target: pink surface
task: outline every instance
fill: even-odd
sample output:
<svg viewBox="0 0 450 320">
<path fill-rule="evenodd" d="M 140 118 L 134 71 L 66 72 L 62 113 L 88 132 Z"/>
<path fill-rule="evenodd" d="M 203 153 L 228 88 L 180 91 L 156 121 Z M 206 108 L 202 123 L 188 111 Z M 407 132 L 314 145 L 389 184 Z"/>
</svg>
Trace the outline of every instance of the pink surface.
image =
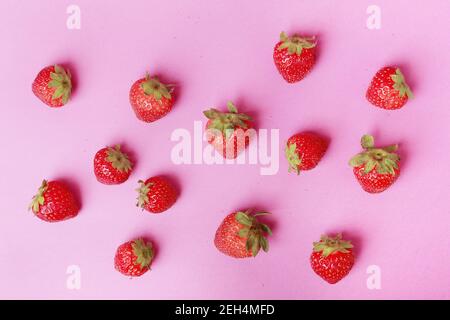
<svg viewBox="0 0 450 320">
<path fill-rule="evenodd" d="M 0 4 L 1 123 L 0 238 L 0 298 L 137 298 L 141 299 L 224 298 L 314 298 L 450 298 L 450 220 L 449 189 L 450 53 L 450 1 L 378 1 L 382 16 L 381 30 L 368 30 L 366 9 L 372 1 L 100 1 L 74 0 L 81 9 L 81 30 L 66 29 L 66 8 L 72 1 L 22 1 L 2 0 Z M 176 165 L 171 162 L 171 133 L 179 127 L 192 131 L 194 120 L 203 120 L 202 110 L 212 106 L 223 108 L 229 98 L 242 109 L 256 116 L 259 128 L 279 128 L 282 143 L 297 130 L 317 130 L 331 138 L 331 146 L 319 167 L 298 177 L 287 173 L 287 164 L 280 150 L 280 171 L 274 176 L 261 176 L 256 165 Z M 270 211 L 274 235 L 270 238 L 271 252 L 248 260 L 234 260 L 218 253 L 211 241 L 222 218 L 231 211 L 252 206 Z M 363 193 L 346 161 L 359 150 L 359 137 L 365 133 L 373 133 L 380 144 L 399 143 L 403 160 L 402 175 L 393 187 L 381 195 Z M 271 53 L 281 31 L 319 34 L 320 54 L 315 70 L 301 83 L 288 86 L 276 72 Z M 349 277 L 331 287 L 311 272 L 308 261 L 312 243 L 323 233 L 341 231 L 356 244 L 357 261 Z M 129 87 L 147 71 L 159 73 L 179 86 L 177 107 L 165 118 L 151 125 L 136 120 L 128 101 Z M 26 209 L 42 179 L 64 178 L 76 187 L 82 199 L 82 210 L 76 219 L 54 225 L 42 222 Z M 390 64 L 400 64 L 417 98 L 393 113 L 370 106 L 364 97 L 366 87 L 378 68 Z M 65 62 L 74 73 L 77 86 L 71 102 L 60 110 L 49 109 L 33 96 L 30 84 L 42 66 Z M 158 216 L 143 213 L 135 207 L 137 180 L 161 173 L 175 177 L 183 193 L 172 210 Z M 100 147 L 120 142 L 139 159 L 130 180 L 119 186 L 104 186 L 96 181 L 92 171 L 93 156 Z M 113 255 L 118 244 L 144 234 L 157 244 L 157 255 L 150 273 L 132 281 L 113 270 Z M 66 289 L 66 267 L 77 264 L 81 270 L 81 290 Z M 366 267 L 377 264 L 381 269 L 381 290 L 368 290 Z"/>
</svg>

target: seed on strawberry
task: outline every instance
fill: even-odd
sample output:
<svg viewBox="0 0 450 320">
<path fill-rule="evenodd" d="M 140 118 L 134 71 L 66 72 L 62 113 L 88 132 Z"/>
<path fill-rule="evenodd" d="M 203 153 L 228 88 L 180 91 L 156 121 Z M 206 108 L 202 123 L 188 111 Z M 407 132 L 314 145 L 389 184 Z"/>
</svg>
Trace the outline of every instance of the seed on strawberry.
<svg viewBox="0 0 450 320">
<path fill-rule="evenodd" d="M 71 75 L 69 71 L 58 65 L 48 66 L 40 71 L 33 82 L 32 86 L 32 90 L 36 97 L 46 104 L 51 107 L 60 107 L 66 104 L 70 98 L 72 88 Z"/>
<path fill-rule="evenodd" d="M 114 148 L 110 147 L 103 148 L 97 152 L 94 158 L 94 173 L 98 181 L 104 184 L 110 185 L 123 183 L 128 179 L 131 173 L 132 169 L 132 164 L 127 154 L 122 152 L 120 145 L 116 145 Z"/>
<path fill-rule="evenodd" d="M 384 67 L 378 71 L 372 80 L 366 93 L 366 97 L 370 103 L 381 108 L 391 110 L 402 108 L 409 99 L 413 98 L 413 94 L 406 82 L 404 77 L 399 68 L 393 67 Z"/>
<path fill-rule="evenodd" d="M 285 150 L 285 155 L 289 165 L 289 171 L 292 171 L 298 174 L 303 170 L 310 170 L 317 166 L 317 165 L 327 150 L 328 142 L 323 138 L 317 135 L 317 134 L 305 132 L 306 133 L 299 133 L 292 136 L 288 139 Z"/>
<path fill-rule="evenodd" d="M 73 195 L 69 189 L 63 182 L 57 181 L 48 181 L 44 180 L 37 193 L 33 198 L 29 207 L 38 218 L 48 222 L 56 222 L 75 217 L 78 213 L 79 207 Z"/>
<path fill-rule="evenodd" d="M 165 178 L 160 176 L 150 178 L 145 181 L 139 180 L 140 187 L 135 191 L 138 191 L 137 206 L 148 211 L 152 213 L 160 213 L 168 209 L 176 202 L 177 196 L 177 192 L 174 186 Z"/>
<path fill-rule="evenodd" d="M 293 83 L 302 80 L 310 71 L 315 63 L 316 51 L 316 42 L 315 37 L 302 37 L 295 35 L 289 38 L 283 31 L 280 36 L 280 40 L 276 45 L 274 49 L 273 58 L 276 66 L 279 72 L 288 83 Z"/>
<path fill-rule="evenodd" d="M 311 266 L 314 272 L 330 284 L 335 284 L 347 275 L 350 271 L 354 264 L 355 258 L 353 252 L 353 246 L 350 241 L 342 240 L 342 235 L 339 234 L 334 237 L 329 237 L 326 235 L 322 235 L 320 242 L 313 242 L 313 251 L 310 257 Z"/>
<path fill-rule="evenodd" d="M 134 240 L 126 242 L 118 247 L 115 256 L 114 261 L 115 269 L 126 276 L 137 277 L 142 275 L 150 269 L 150 266 L 154 257 L 154 251 L 151 242 L 146 242 L 143 238 L 139 238 Z"/>
<path fill-rule="evenodd" d="M 382 148 L 375 147 L 373 137 L 369 135 L 364 135 L 361 140 L 361 145 L 364 151 L 352 157 L 349 163 L 353 168 L 354 174 L 360 184 L 365 191 L 371 193 L 378 193 L 384 191 L 396 181 L 400 174 L 400 158 L 396 152 L 398 145 L 393 145 Z"/>
</svg>

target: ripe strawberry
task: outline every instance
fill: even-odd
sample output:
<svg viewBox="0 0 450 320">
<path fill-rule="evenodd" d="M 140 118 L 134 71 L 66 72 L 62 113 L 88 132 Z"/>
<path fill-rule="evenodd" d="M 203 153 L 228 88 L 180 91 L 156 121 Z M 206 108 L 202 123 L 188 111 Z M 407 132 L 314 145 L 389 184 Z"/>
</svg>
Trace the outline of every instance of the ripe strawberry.
<svg viewBox="0 0 450 320">
<path fill-rule="evenodd" d="M 399 146 L 393 145 L 382 148 L 378 148 L 374 147 L 374 138 L 369 135 L 364 135 L 361 140 L 361 146 L 366 150 L 354 156 L 349 162 L 350 166 L 352 166 L 354 174 L 364 190 L 370 193 L 378 193 L 384 191 L 394 183 L 400 174 L 400 158 L 395 152 Z"/>
<path fill-rule="evenodd" d="M 60 107 L 66 104 L 70 98 L 72 88 L 71 75 L 69 71 L 58 65 L 49 66 L 40 71 L 34 81 L 33 80 L 32 89 L 33 93 L 44 103 L 51 107 Z"/>
<path fill-rule="evenodd" d="M 331 284 L 335 284 L 347 275 L 353 266 L 355 258 L 352 250 L 353 246 L 349 241 L 342 240 L 342 235 L 340 233 L 334 237 L 329 237 L 326 235 L 322 235 L 320 242 L 313 242 L 313 252 L 310 257 L 311 266 L 315 273 L 317 274 L 326 281 Z"/>
<path fill-rule="evenodd" d="M 160 213 L 168 209 L 176 202 L 177 196 L 177 192 L 173 185 L 164 177 L 159 176 L 147 179 L 145 182 L 141 180 L 139 181 L 140 187 L 135 190 L 139 192 L 137 206 L 142 208 L 152 213 Z"/>
<path fill-rule="evenodd" d="M 280 41 L 275 45 L 273 56 L 275 64 L 279 72 L 288 83 L 293 83 L 302 80 L 310 71 L 315 63 L 316 49 L 316 44 L 315 37 L 301 37 L 295 35 L 289 38 L 283 31 L 280 36 Z"/>
<path fill-rule="evenodd" d="M 271 235 L 272 233 L 270 228 L 266 225 L 261 223 L 257 220 L 257 216 L 262 216 L 270 213 L 264 212 L 258 212 L 252 215 L 250 210 L 243 212 L 241 211 L 229 214 L 222 222 L 218 228 L 215 235 L 214 243 L 217 249 L 226 255 L 236 258 L 256 257 L 261 247 L 266 252 L 268 252 L 269 246 L 267 238 L 265 236 L 266 234 Z"/>
<path fill-rule="evenodd" d="M 153 122 L 167 115 L 172 109 L 174 102 L 174 98 L 172 94 L 172 87 L 164 84 L 159 81 L 157 77 L 151 77 L 148 75 L 144 78 L 138 80 L 131 86 L 129 97 L 131 105 L 138 119 L 139 119 L 145 122 Z"/>
<path fill-rule="evenodd" d="M 127 155 L 120 150 L 120 145 L 116 145 L 115 148 L 107 147 L 102 149 L 97 152 L 94 158 L 94 172 L 97 179 L 101 183 L 109 185 L 118 184 L 125 182 L 129 177 L 131 173 L 132 169 L 132 164 Z"/>
<path fill-rule="evenodd" d="M 64 183 L 57 181 L 49 181 L 43 180 L 42 184 L 39 189 L 37 194 L 33 198 L 29 207 L 35 214 L 39 218 L 48 222 L 56 222 L 75 217 L 78 213 L 79 207 L 73 195 Z"/>
<path fill-rule="evenodd" d="M 328 144 L 326 140 L 315 134 L 305 132 L 307 133 L 299 133 L 292 136 L 288 139 L 285 150 L 285 155 L 289 164 L 289 171 L 293 171 L 300 175 L 300 170 L 310 170 L 317 166 L 317 165 L 327 150 Z"/>
<path fill-rule="evenodd" d="M 121 273 L 127 276 L 136 277 L 142 275 L 150 269 L 151 262 L 154 257 L 154 252 L 152 247 L 152 243 L 144 241 L 144 239 L 140 238 L 125 243 L 119 246 L 117 249 L 114 260 L 115 269 Z"/>
<path fill-rule="evenodd" d="M 408 100 L 408 99 L 413 98 L 413 94 L 406 82 L 399 68 L 391 67 L 384 67 L 378 71 L 372 80 L 370 85 L 367 91 L 366 96 L 369 102 L 378 107 L 389 110 L 398 109 L 404 106 Z"/>
<path fill-rule="evenodd" d="M 234 159 L 249 145 L 250 139 L 250 132 L 247 131 L 253 126 L 251 125 L 252 118 L 244 113 L 238 113 L 238 110 L 232 102 L 228 102 L 227 107 L 229 112 L 222 112 L 216 109 L 212 108 L 203 112 L 205 116 L 209 119 L 206 125 L 206 132 L 207 140 L 225 159 Z"/>
</svg>

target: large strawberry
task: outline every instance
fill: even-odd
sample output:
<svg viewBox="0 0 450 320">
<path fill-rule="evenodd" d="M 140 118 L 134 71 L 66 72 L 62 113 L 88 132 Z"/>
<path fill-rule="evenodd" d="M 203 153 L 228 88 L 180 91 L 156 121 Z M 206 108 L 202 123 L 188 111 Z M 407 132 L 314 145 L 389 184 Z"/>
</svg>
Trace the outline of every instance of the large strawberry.
<svg viewBox="0 0 450 320">
<path fill-rule="evenodd" d="M 301 37 L 295 35 L 289 38 L 283 31 L 280 36 L 280 40 L 276 45 L 274 49 L 273 58 L 276 66 L 279 72 L 288 83 L 293 83 L 302 80 L 310 71 L 315 63 L 316 51 L 316 44 L 315 37 Z"/>
<path fill-rule="evenodd" d="M 60 107 L 66 104 L 70 98 L 72 88 L 71 75 L 69 71 L 58 65 L 48 66 L 40 71 L 33 82 L 32 87 L 33 93 L 44 103 L 51 107 Z"/>
<path fill-rule="evenodd" d="M 398 147 L 397 145 L 393 145 L 382 148 L 376 148 L 374 145 L 374 138 L 369 135 L 364 135 L 361 140 L 361 146 L 363 147 L 364 151 L 352 157 L 349 163 L 353 168 L 354 175 L 364 190 L 370 193 L 378 193 L 384 191 L 396 181 L 400 174 L 400 157 L 395 153 Z"/>
<path fill-rule="evenodd" d="M 129 241 L 120 245 L 117 249 L 114 260 L 115 269 L 121 273 L 127 276 L 136 277 L 142 275 L 149 270 L 154 254 L 153 248 L 151 243 L 144 240 L 144 239 L 140 238 L 135 240 Z"/>
<path fill-rule="evenodd" d="M 347 275 L 350 271 L 354 264 L 355 258 L 352 250 L 353 246 L 349 241 L 342 240 L 342 235 L 339 234 L 334 237 L 329 237 L 325 235 L 321 236 L 321 241 L 313 243 L 313 251 L 310 257 L 311 266 L 315 273 L 317 274 L 326 281 L 331 284 L 335 284 Z"/>
<path fill-rule="evenodd" d="M 229 214 L 222 222 L 218 228 L 215 235 L 214 243 L 217 249 L 226 255 L 236 258 L 256 257 L 261 248 L 266 252 L 270 249 L 266 235 L 272 235 L 271 229 L 265 224 L 259 222 L 257 218 L 258 216 L 267 215 L 267 212 L 257 212 L 252 214 L 250 210 L 244 211 L 240 211 Z"/>
<path fill-rule="evenodd" d="M 114 148 L 110 147 L 103 148 L 97 152 L 94 158 L 94 173 L 98 181 L 104 184 L 110 185 L 123 183 L 128 179 L 131 173 L 132 169 L 132 164 L 127 154 L 122 152 L 120 148 L 120 145 L 116 145 Z"/>
<path fill-rule="evenodd" d="M 313 133 L 304 132 L 306 133 L 299 133 L 292 136 L 288 139 L 285 150 L 285 155 L 289 164 L 289 170 L 300 174 L 300 171 L 313 169 L 319 162 L 327 150 L 328 142 L 323 138 Z"/>
<path fill-rule="evenodd" d="M 151 77 L 147 74 L 145 78 L 140 79 L 135 82 L 130 89 L 129 98 L 132 107 L 138 119 L 139 119 L 145 122 L 153 122 L 165 116 L 172 110 L 174 102 L 173 91 L 171 86 L 161 83 L 157 77 Z"/>
<path fill-rule="evenodd" d="M 177 196 L 177 192 L 174 186 L 165 178 L 161 176 L 153 177 L 146 180 L 145 182 L 141 180 L 139 181 L 140 187 L 135 191 L 138 191 L 137 206 L 148 211 L 152 213 L 160 213 L 168 209 L 176 202 Z"/>
<path fill-rule="evenodd" d="M 233 159 L 249 145 L 250 139 L 248 131 L 252 126 L 252 118 L 244 113 L 238 113 L 236 106 L 231 102 L 227 103 L 228 112 L 222 112 L 214 108 L 204 111 L 204 115 L 209 119 L 206 125 L 206 132 L 207 140 L 225 159 Z"/>
<path fill-rule="evenodd" d="M 79 207 L 72 193 L 64 183 L 59 181 L 48 181 L 44 180 L 37 193 L 33 198 L 29 207 L 35 214 L 39 218 L 48 222 L 56 222 L 75 217 L 78 213 Z"/>
<path fill-rule="evenodd" d="M 413 94 L 406 82 L 404 77 L 399 68 L 393 67 L 384 67 L 378 71 L 372 80 L 366 93 L 366 99 L 374 105 L 381 108 L 390 110 L 402 108 L 410 98 L 413 98 Z"/>
</svg>

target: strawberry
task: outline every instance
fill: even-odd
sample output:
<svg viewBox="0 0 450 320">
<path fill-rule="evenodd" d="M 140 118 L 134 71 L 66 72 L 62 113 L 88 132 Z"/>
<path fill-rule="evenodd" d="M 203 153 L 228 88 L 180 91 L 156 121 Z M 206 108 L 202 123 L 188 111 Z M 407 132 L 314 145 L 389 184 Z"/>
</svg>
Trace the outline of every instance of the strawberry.
<svg viewBox="0 0 450 320">
<path fill-rule="evenodd" d="M 39 189 L 37 194 L 33 198 L 29 207 L 35 214 L 39 218 L 48 222 L 56 222 L 75 217 L 78 213 L 79 207 L 73 195 L 66 185 L 59 181 L 49 181 L 43 180 L 42 184 Z"/>
<path fill-rule="evenodd" d="M 139 119 L 145 122 L 153 122 L 167 115 L 172 109 L 174 102 L 174 98 L 172 94 L 172 86 L 161 83 L 156 76 L 151 78 L 148 74 L 145 78 L 140 79 L 135 82 L 130 89 L 129 98 L 132 107 L 138 119 Z"/>
<path fill-rule="evenodd" d="M 273 58 L 276 66 L 279 72 L 288 83 L 293 83 L 302 80 L 310 71 L 315 63 L 316 49 L 316 44 L 315 37 L 301 37 L 295 35 L 289 38 L 283 31 L 280 36 L 280 40 L 276 45 L 274 49 Z"/>
<path fill-rule="evenodd" d="M 217 249 L 224 254 L 236 258 L 256 257 L 261 248 L 266 252 L 268 252 L 269 246 L 267 238 L 265 236 L 266 234 L 271 235 L 272 233 L 270 228 L 266 225 L 261 223 L 257 220 L 257 216 L 262 216 L 270 213 L 264 212 L 259 212 L 252 214 L 250 210 L 244 211 L 246 212 L 240 211 L 229 214 L 222 222 L 218 228 L 215 235 L 214 243 Z"/>
<path fill-rule="evenodd" d="M 209 119 L 206 125 L 206 132 L 207 140 L 225 159 L 234 159 L 249 145 L 250 137 L 248 131 L 252 126 L 251 122 L 253 118 L 243 113 L 238 113 L 236 106 L 231 102 L 227 103 L 228 112 L 222 112 L 216 109 L 212 108 L 203 112 L 205 116 Z"/>
<path fill-rule="evenodd" d="M 164 177 L 159 176 L 150 178 L 145 181 L 139 180 L 140 187 L 135 191 L 138 191 L 137 206 L 148 211 L 152 213 L 160 213 L 168 209 L 176 202 L 177 196 L 177 192 L 174 186 Z"/>
<path fill-rule="evenodd" d="M 142 275 L 150 269 L 151 262 L 154 257 L 154 253 L 152 243 L 148 242 L 141 238 L 121 244 L 117 249 L 114 260 L 115 269 L 126 276 L 137 277 Z"/>
<path fill-rule="evenodd" d="M 51 107 L 60 107 L 66 104 L 70 98 L 72 88 L 71 75 L 69 71 L 58 65 L 48 66 L 40 71 L 33 82 L 32 86 L 32 90 L 36 97 L 46 104 Z"/>
<path fill-rule="evenodd" d="M 352 166 L 354 174 L 364 190 L 370 193 L 378 193 L 384 191 L 396 181 L 400 173 L 400 157 L 395 153 L 398 147 L 397 145 L 393 145 L 382 148 L 378 148 L 374 147 L 374 138 L 369 135 L 364 135 L 361 140 L 361 145 L 365 150 L 351 158 L 349 162 L 350 166 Z"/>
<path fill-rule="evenodd" d="M 107 147 L 102 149 L 97 152 L 94 158 L 94 173 L 98 181 L 104 184 L 110 185 L 123 183 L 128 179 L 131 173 L 132 169 L 132 164 L 127 155 L 120 150 L 120 145 L 116 145 L 115 148 Z"/>
<path fill-rule="evenodd" d="M 322 235 L 320 242 L 313 242 L 313 251 L 310 257 L 311 266 L 314 272 L 330 284 L 335 284 L 347 275 L 353 266 L 355 258 L 352 250 L 353 246 L 350 241 L 341 240 L 343 235 L 339 234 L 334 237 L 329 237 L 326 235 Z"/>
<path fill-rule="evenodd" d="M 366 97 L 370 103 L 381 108 L 390 110 L 402 108 L 410 98 L 413 98 L 413 94 L 406 82 L 404 77 L 399 68 L 393 67 L 384 67 L 378 71 L 372 80 L 366 93 Z"/>
<path fill-rule="evenodd" d="M 288 139 L 285 150 L 285 155 L 289 165 L 289 171 L 293 171 L 300 175 L 300 170 L 310 170 L 317 166 L 317 165 L 327 150 L 328 142 L 316 134 L 304 132 L 306 133 L 299 133 L 292 136 Z"/>
</svg>

